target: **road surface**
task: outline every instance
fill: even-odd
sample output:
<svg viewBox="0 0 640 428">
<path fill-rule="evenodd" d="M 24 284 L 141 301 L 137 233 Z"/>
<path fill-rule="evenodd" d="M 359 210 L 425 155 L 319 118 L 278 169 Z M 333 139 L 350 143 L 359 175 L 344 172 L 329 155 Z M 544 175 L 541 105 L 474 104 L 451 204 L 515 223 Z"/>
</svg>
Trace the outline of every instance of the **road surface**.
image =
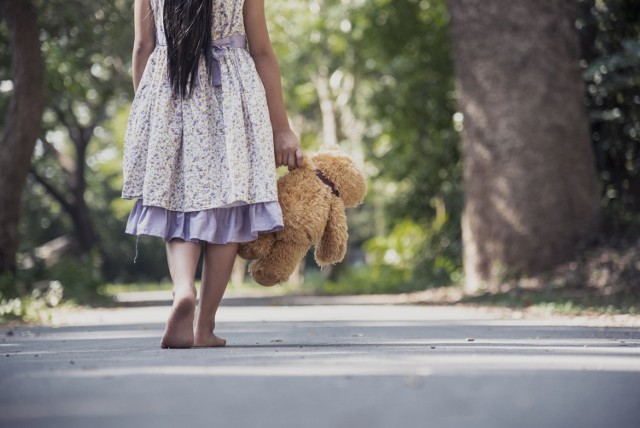
<svg viewBox="0 0 640 428">
<path fill-rule="evenodd" d="M 640 330 L 635 327 L 617 327 L 588 318 L 529 318 L 518 312 L 460 307 L 393 305 L 316 304 L 311 300 L 283 306 L 262 306 L 240 299 L 220 308 L 217 333 L 229 340 L 226 349 L 160 350 L 159 343 L 168 306 L 150 306 L 86 311 L 57 319 L 61 327 L 0 327 L 0 427 L 262 427 L 472 427 L 477 428 L 522 427 L 602 427 L 640 427 Z"/>
</svg>

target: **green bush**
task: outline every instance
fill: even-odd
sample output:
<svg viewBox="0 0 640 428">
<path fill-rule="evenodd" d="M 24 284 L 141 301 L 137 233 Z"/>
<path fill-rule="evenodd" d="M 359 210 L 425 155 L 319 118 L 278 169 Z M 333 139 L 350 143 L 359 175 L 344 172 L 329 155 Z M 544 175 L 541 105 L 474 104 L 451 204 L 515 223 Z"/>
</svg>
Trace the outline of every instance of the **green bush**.
<svg viewBox="0 0 640 428">
<path fill-rule="evenodd" d="M 63 287 L 65 300 L 71 300 L 80 303 L 92 302 L 101 297 L 99 290 L 104 282 L 100 273 L 100 267 L 99 258 L 96 254 L 92 254 L 86 261 L 82 261 L 70 256 L 65 256 L 56 264 L 49 269 L 46 273 L 47 279 L 53 281 L 59 281 Z"/>
<path fill-rule="evenodd" d="M 49 306 L 48 306 L 44 298 L 35 298 L 30 296 L 17 298 L 4 298 L 0 295 L 0 322 L 6 321 L 17 320 L 31 322 L 41 322 L 50 320 Z"/>
<path fill-rule="evenodd" d="M 460 280 L 462 276 L 459 263 L 444 251 L 440 251 L 443 227 L 447 224 L 447 218 L 442 210 L 426 228 L 410 220 L 405 220 L 395 225 L 389 234 L 372 238 L 365 242 L 363 247 L 366 253 L 366 264 L 359 264 L 351 267 L 335 281 L 325 281 L 317 287 L 320 292 L 330 294 L 353 294 L 398 293 L 425 289 L 433 286 L 451 283 L 452 278 Z"/>
<path fill-rule="evenodd" d="M 12 298 L 17 297 L 17 291 L 16 280 L 17 280 L 15 275 L 11 273 L 7 273 L 0 276 L 0 298 Z"/>
<path fill-rule="evenodd" d="M 402 270 L 389 266 L 381 266 L 375 270 L 362 265 L 352 267 L 337 281 L 327 281 L 323 283 L 318 287 L 318 291 L 323 294 L 374 294 L 397 293 L 415 290 L 415 285 L 410 279 L 411 272 L 406 270 Z"/>
</svg>

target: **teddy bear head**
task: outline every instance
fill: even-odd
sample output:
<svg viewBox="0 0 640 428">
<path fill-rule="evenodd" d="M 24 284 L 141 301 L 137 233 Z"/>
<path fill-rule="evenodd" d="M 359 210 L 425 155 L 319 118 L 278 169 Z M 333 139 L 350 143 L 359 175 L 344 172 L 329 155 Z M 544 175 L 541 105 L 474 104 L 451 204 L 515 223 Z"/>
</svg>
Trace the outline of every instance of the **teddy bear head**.
<svg viewBox="0 0 640 428">
<path fill-rule="evenodd" d="M 333 184 L 338 195 L 346 207 L 355 207 L 363 202 L 367 189 L 366 180 L 363 174 L 349 156 L 339 152 L 321 152 L 312 157 L 313 165 L 315 169 L 320 171 L 322 176 L 325 178 L 328 185 Z"/>
</svg>

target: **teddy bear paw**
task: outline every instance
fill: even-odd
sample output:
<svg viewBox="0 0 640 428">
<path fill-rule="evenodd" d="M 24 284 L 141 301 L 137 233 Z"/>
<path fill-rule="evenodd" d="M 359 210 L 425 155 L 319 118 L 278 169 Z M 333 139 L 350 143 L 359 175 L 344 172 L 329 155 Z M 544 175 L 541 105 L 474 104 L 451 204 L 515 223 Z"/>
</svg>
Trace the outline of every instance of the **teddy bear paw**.
<svg viewBox="0 0 640 428">
<path fill-rule="evenodd" d="M 268 272 L 261 269 L 252 269 L 251 274 L 252 278 L 259 284 L 264 286 L 269 287 L 276 285 L 284 280 L 272 272 Z"/>
</svg>

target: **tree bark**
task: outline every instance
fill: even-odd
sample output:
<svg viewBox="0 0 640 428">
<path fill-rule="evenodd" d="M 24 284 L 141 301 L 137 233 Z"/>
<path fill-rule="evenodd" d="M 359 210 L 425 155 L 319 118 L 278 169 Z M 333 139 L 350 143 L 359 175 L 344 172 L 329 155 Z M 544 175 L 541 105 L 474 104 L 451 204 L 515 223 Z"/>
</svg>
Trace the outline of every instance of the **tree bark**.
<svg viewBox="0 0 640 428">
<path fill-rule="evenodd" d="M 29 1 L 0 0 L 0 18 L 6 20 L 10 32 L 13 66 L 13 94 L 5 120 L 4 131 L 0 147 L 0 274 L 16 273 L 16 254 L 18 246 L 18 228 L 20 212 L 20 202 L 36 140 L 40 131 L 43 109 L 43 66 L 36 12 Z"/>
<path fill-rule="evenodd" d="M 69 213 L 75 226 L 75 230 L 81 255 L 88 255 L 93 248 L 97 245 L 97 236 L 94 230 L 90 215 L 89 208 L 86 203 L 85 197 L 86 185 L 86 166 L 87 148 L 95 127 L 94 126 L 87 128 L 79 128 L 76 135 L 73 139 L 76 151 L 76 157 L 75 174 L 71 175 L 71 191 L 70 198 L 72 210 Z M 69 132 L 73 135 L 73 130 Z"/>
<path fill-rule="evenodd" d="M 599 197 L 593 154 L 590 148 L 582 78 L 579 66 L 579 41 L 574 25 L 576 2 L 563 0 L 548 0 L 537 2 L 526 0 L 448 0 L 455 71 L 460 110 L 464 118 L 462 134 L 464 165 L 465 201 L 462 223 L 466 290 L 472 292 L 484 286 L 497 283 L 506 276 L 539 273 L 573 256 L 578 246 L 597 232 L 599 225 Z"/>
</svg>

